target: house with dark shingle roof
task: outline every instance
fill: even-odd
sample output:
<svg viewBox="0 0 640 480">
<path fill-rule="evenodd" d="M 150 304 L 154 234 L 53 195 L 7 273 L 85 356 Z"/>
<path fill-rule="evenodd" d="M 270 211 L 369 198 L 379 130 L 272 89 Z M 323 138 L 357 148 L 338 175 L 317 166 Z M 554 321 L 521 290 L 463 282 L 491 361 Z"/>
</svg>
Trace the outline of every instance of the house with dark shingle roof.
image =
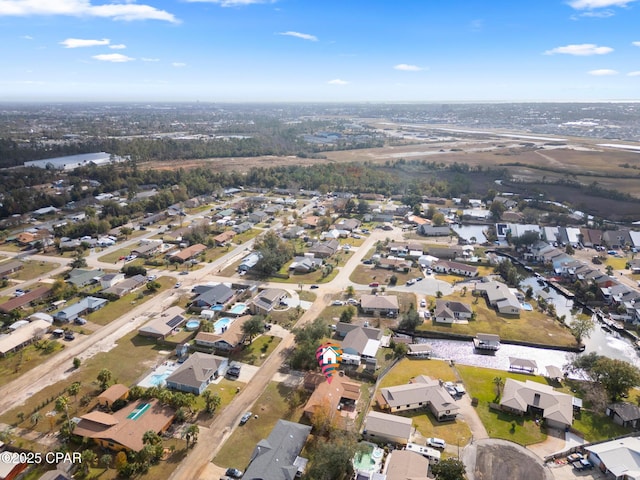
<svg viewBox="0 0 640 480">
<path fill-rule="evenodd" d="M 399 312 L 399 306 L 397 298 L 395 295 L 362 295 L 360 301 L 360 307 L 364 313 L 373 315 L 377 314 L 382 315 L 387 315 L 389 314 L 397 316 Z"/>
<path fill-rule="evenodd" d="M 193 304 L 198 307 L 204 308 L 205 307 L 211 307 L 215 305 L 224 305 L 232 299 L 234 295 L 234 290 L 221 283 L 199 292 L 199 295 L 194 299 Z"/>
<path fill-rule="evenodd" d="M 624 427 L 632 428 L 636 430 L 640 428 L 640 407 L 634 404 L 627 402 L 619 402 L 608 405 L 606 409 L 606 415 L 611 418 L 613 422 Z"/>
<path fill-rule="evenodd" d="M 226 358 L 199 352 L 195 352 L 176 370 L 166 379 L 167 388 L 200 395 L 214 379 L 225 374 L 228 363 L 228 359 Z"/>
<path fill-rule="evenodd" d="M 250 479 L 273 480 L 292 480 L 303 474 L 307 461 L 299 456 L 313 427 L 283 420 L 278 420 L 268 437 L 262 440 L 256 445 L 249 464 L 242 478 Z"/>
<path fill-rule="evenodd" d="M 434 314 L 436 322 L 447 323 L 454 323 L 459 320 L 467 320 L 471 318 L 473 313 L 470 305 L 465 303 L 454 301 L 450 301 L 439 299 L 436 302 L 436 308 Z"/>
</svg>

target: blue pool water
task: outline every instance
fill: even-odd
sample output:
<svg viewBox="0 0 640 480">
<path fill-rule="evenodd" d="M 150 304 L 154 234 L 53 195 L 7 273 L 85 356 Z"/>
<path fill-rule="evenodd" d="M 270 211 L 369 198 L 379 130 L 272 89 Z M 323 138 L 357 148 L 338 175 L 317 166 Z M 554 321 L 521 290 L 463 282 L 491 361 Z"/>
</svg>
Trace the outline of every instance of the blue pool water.
<svg viewBox="0 0 640 480">
<path fill-rule="evenodd" d="M 186 324 L 185 326 L 188 331 L 193 331 L 198 329 L 200 325 L 200 321 L 198 320 L 189 320 Z"/>
<path fill-rule="evenodd" d="M 236 303 L 229 311 L 229 313 L 235 315 L 239 315 L 243 314 L 246 310 L 247 309 L 247 305 L 243 303 Z"/>
<path fill-rule="evenodd" d="M 533 309 L 532 305 L 528 303 L 521 303 L 521 306 L 523 310 L 528 311 L 532 311 Z"/>
<path fill-rule="evenodd" d="M 170 376 L 172 372 L 170 371 L 165 371 L 165 372 L 158 374 L 152 374 L 147 382 L 156 387 L 162 386 L 168 376 Z"/>
<path fill-rule="evenodd" d="M 218 311 L 218 312 L 223 310 L 224 308 L 224 306 L 222 305 L 212 305 L 214 306 L 210 307 L 210 310 L 214 311 Z"/>
<path fill-rule="evenodd" d="M 222 333 L 223 329 L 224 328 L 229 326 L 233 321 L 234 320 L 228 317 L 224 317 L 215 322 L 214 326 L 214 330 L 216 334 L 218 334 Z"/>
</svg>

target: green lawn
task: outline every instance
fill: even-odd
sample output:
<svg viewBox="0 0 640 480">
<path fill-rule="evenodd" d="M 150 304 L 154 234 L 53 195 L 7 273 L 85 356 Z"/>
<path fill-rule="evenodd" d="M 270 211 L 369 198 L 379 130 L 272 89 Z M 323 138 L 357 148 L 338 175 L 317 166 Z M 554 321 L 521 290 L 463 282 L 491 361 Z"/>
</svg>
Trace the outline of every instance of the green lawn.
<svg viewBox="0 0 640 480">
<path fill-rule="evenodd" d="M 411 359 L 405 358 L 396 364 L 392 370 L 387 373 L 380 383 L 380 388 L 406 384 L 413 378 L 419 375 L 425 375 L 437 379 L 441 379 L 445 381 L 456 381 L 457 379 L 454 371 L 449 365 L 449 363 L 441 360 L 429 359 L 425 360 L 421 359 Z"/>
<path fill-rule="evenodd" d="M 232 467 L 244 470 L 248 464 L 252 453 L 257 443 L 267 437 L 279 419 L 283 419 L 295 422 L 301 421 L 303 406 L 291 408 L 288 401 L 291 397 L 293 390 L 279 383 L 271 382 L 265 391 L 256 401 L 250 410 L 259 418 L 251 418 L 246 425 L 238 427 L 227 441 L 214 459 L 215 464 L 225 468 Z"/>
<path fill-rule="evenodd" d="M 442 298 L 444 299 L 468 303 L 476 313 L 476 320 L 469 321 L 468 325 L 458 324 L 443 324 L 437 323 L 433 320 L 427 320 L 417 330 L 447 332 L 460 334 L 473 335 L 479 332 L 497 334 L 502 339 L 518 340 L 546 345 L 575 346 L 575 339 L 566 327 L 556 320 L 545 314 L 538 311 L 534 300 L 528 301 L 534 306 L 534 311 L 522 311 L 520 317 L 498 314 L 493 308 L 489 307 L 485 299 L 479 296 L 476 304 L 474 298 L 469 292 L 463 297 L 461 292 L 454 292 L 453 294 Z"/>
<path fill-rule="evenodd" d="M 574 422 L 573 427 L 582 433 L 586 442 L 594 442 L 603 441 L 615 437 L 631 433 L 633 430 L 629 428 L 625 428 L 612 422 L 610 418 L 603 414 L 598 414 L 588 410 L 584 409 L 574 417 Z"/>
<path fill-rule="evenodd" d="M 242 389 L 246 384 L 237 381 L 233 381 L 223 378 L 218 382 L 210 385 L 206 388 L 220 397 L 221 403 L 216 412 L 217 413 L 229 405 L 238 392 L 238 389 Z M 202 410 L 205 408 L 205 403 L 204 399 L 201 395 L 196 397 L 196 402 L 193 409 Z M 201 412 L 199 415 L 199 421 L 201 418 L 203 426 L 208 426 L 211 422 L 211 415 Z"/>
<path fill-rule="evenodd" d="M 624 257 L 620 257 L 608 256 L 606 261 L 606 265 L 608 265 L 612 266 L 614 270 L 625 270 L 626 265 L 629 260 L 628 259 Z"/>
<path fill-rule="evenodd" d="M 48 262 L 40 262 L 31 260 L 23 263 L 24 267 L 20 270 L 10 275 L 10 278 L 24 281 L 33 279 L 45 274 L 59 267 L 59 264 Z"/>
<path fill-rule="evenodd" d="M 40 366 L 48 360 L 53 355 L 64 348 L 64 342 L 60 340 L 51 341 L 53 346 L 51 351 L 46 351 L 36 348 L 35 344 L 28 345 L 19 351 L 8 355 L 0 359 L 0 386 L 8 383 L 14 380 L 26 372 L 32 369 Z M 50 337 L 46 334 L 45 338 Z"/>
<path fill-rule="evenodd" d="M 265 361 L 281 341 L 281 338 L 271 335 L 263 335 L 254 339 L 252 343 L 236 354 L 233 354 L 230 358 L 230 360 L 238 361 L 252 365 L 259 366 Z"/>
<path fill-rule="evenodd" d="M 420 434 L 427 438 L 432 437 L 442 438 L 450 445 L 457 445 L 464 446 L 470 441 L 472 433 L 466 422 L 457 420 L 453 422 L 437 422 L 428 410 L 421 409 L 419 410 L 399 412 L 393 414 L 412 419 L 414 425 Z"/>
<path fill-rule="evenodd" d="M 118 259 L 122 258 L 120 257 L 125 257 L 130 254 L 131 250 L 136 247 L 128 247 L 126 248 L 122 248 L 114 251 L 108 254 L 102 256 L 98 258 L 98 261 L 108 263 L 117 263 L 123 261 Z"/>
</svg>

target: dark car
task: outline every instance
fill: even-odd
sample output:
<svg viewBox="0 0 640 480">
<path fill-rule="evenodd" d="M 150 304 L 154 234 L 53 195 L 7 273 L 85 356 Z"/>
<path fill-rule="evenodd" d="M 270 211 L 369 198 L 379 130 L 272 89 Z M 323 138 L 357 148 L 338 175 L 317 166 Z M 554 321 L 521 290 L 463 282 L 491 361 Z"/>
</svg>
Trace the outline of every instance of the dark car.
<svg viewBox="0 0 640 480">
<path fill-rule="evenodd" d="M 240 424 L 241 425 L 242 425 L 246 424 L 251 417 L 252 416 L 252 412 L 247 412 L 241 417 Z"/>
<path fill-rule="evenodd" d="M 239 377 L 240 373 L 241 370 L 239 366 L 233 366 L 229 367 L 226 373 L 227 376 L 230 377 L 235 378 Z"/>
<path fill-rule="evenodd" d="M 310 288 L 311 289 L 318 289 L 319 287 L 320 286 L 313 284 L 315 285 L 311 285 Z"/>
<path fill-rule="evenodd" d="M 243 474 L 243 472 L 242 471 L 235 468 L 228 468 L 225 474 L 230 477 L 235 478 L 241 478 Z"/>
<path fill-rule="evenodd" d="M 67 340 L 73 340 L 75 339 L 75 335 L 73 331 L 68 331 L 64 333 L 64 339 Z"/>
<path fill-rule="evenodd" d="M 593 469 L 593 464 L 590 463 L 589 460 L 583 458 L 575 462 L 571 465 L 577 470 Z"/>
</svg>

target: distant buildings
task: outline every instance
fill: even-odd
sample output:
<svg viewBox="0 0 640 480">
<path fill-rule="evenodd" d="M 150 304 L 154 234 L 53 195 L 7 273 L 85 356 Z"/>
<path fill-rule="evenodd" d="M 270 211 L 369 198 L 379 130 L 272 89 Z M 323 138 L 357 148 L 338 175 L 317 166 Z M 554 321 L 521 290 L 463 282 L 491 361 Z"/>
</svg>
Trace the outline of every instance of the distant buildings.
<svg viewBox="0 0 640 480">
<path fill-rule="evenodd" d="M 67 170 L 72 170 L 83 166 L 94 165 L 103 165 L 114 162 L 119 162 L 124 160 L 123 158 L 104 152 L 99 152 L 97 153 L 81 154 L 68 156 L 51 158 L 47 159 L 24 162 L 24 167 L 34 167 L 46 169 Z"/>
</svg>

